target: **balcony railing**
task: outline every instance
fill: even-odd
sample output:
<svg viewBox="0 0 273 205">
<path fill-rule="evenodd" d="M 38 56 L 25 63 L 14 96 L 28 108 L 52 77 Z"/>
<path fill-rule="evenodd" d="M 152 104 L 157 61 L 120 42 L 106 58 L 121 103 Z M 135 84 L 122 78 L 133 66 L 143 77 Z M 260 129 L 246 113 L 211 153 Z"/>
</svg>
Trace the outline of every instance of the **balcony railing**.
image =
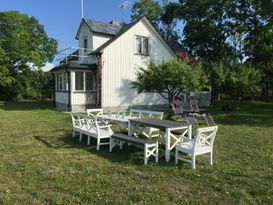
<svg viewBox="0 0 273 205">
<path fill-rule="evenodd" d="M 84 64 L 89 64 L 93 62 L 94 60 L 94 56 L 90 55 L 89 55 L 92 51 L 92 49 L 83 48 L 77 47 L 69 47 L 62 50 L 58 51 L 55 59 L 60 65 L 69 64 L 70 62 L 74 62 Z"/>
</svg>

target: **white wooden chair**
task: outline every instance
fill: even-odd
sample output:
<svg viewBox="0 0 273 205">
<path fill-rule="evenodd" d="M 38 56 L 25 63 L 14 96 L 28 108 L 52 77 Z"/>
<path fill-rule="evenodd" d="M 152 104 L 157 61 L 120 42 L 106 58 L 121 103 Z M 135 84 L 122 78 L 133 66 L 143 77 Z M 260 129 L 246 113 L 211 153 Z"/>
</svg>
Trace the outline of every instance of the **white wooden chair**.
<svg viewBox="0 0 273 205">
<path fill-rule="evenodd" d="M 130 112 L 130 117 L 148 118 L 153 118 L 160 119 L 162 120 L 164 113 L 164 112 L 153 111 L 145 110 L 131 109 Z M 159 129 L 150 127 L 147 127 L 142 129 L 142 134 L 147 137 L 149 138 L 152 137 L 158 137 L 160 133 Z M 153 133 L 158 132 L 155 134 Z"/>
<path fill-rule="evenodd" d="M 110 138 L 113 133 L 113 132 L 110 125 L 105 124 L 101 125 L 98 123 L 103 123 L 96 120 L 98 119 L 92 117 L 88 117 L 87 119 L 86 117 L 86 123 L 85 125 L 82 129 L 82 133 L 87 135 L 88 137 L 87 144 L 90 145 L 90 137 L 96 138 L 97 140 L 97 150 L 99 150 L 101 145 L 109 145 L 109 141 L 107 142 L 101 142 L 102 139 L 109 139 L 110 141 Z"/>
<path fill-rule="evenodd" d="M 175 159 L 175 163 L 177 164 L 179 159 L 180 160 L 191 163 L 192 164 L 192 168 L 195 169 L 195 162 L 196 156 L 200 155 L 204 155 L 207 154 L 209 158 L 210 165 L 214 164 L 213 163 L 213 147 L 214 141 L 218 128 L 218 126 L 211 126 L 213 127 L 198 128 L 197 131 L 195 138 L 186 142 L 183 142 L 183 139 L 187 139 L 185 137 L 181 137 L 181 139 L 180 143 L 176 146 Z M 180 152 L 185 153 L 191 156 L 191 160 L 186 159 L 178 156 Z"/>
<path fill-rule="evenodd" d="M 79 140 L 80 142 L 82 138 L 81 130 L 85 123 L 85 119 L 81 116 L 79 114 L 71 113 L 72 125 L 73 126 L 72 129 L 73 134 L 72 135 L 73 139 L 75 137 L 77 133 L 80 135 Z"/>
<path fill-rule="evenodd" d="M 72 121 L 73 127 L 73 133 L 72 137 L 75 137 L 75 133 L 79 133 L 79 140 L 81 143 L 83 134 L 87 135 L 87 145 L 90 145 L 90 138 L 92 137 L 97 139 L 97 150 L 99 150 L 100 146 L 103 145 L 109 145 L 109 141 L 107 142 L 101 142 L 101 139 L 110 139 L 110 137 L 113 133 L 113 132 L 110 127 L 112 125 L 102 124 L 104 122 L 99 122 L 95 117 L 85 116 L 77 114 L 71 114 Z"/>
<path fill-rule="evenodd" d="M 100 115 L 103 115 L 103 109 L 99 108 L 95 108 L 97 109 L 87 109 L 86 111 L 87 115 L 92 117 L 96 117 Z"/>
</svg>

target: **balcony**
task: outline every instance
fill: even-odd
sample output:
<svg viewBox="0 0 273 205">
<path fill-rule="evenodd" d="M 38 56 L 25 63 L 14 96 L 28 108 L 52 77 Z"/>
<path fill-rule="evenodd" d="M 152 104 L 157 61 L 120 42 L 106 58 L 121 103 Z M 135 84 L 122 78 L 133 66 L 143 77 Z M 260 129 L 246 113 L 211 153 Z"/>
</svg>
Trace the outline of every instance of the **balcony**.
<svg viewBox="0 0 273 205">
<path fill-rule="evenodd" d="M 58 51 L 55 59 L 56 61 L 59 65 L 66 65 L 73 62 L 73 63 L 82 64 L 93 64 L 97 62 L 96 58 L 94 55 L 90 55 L 90 54 L 92 51 L 92 49 L 83 48 L 77 47 L 69 47 L 62 50 Z"/>
</svg>

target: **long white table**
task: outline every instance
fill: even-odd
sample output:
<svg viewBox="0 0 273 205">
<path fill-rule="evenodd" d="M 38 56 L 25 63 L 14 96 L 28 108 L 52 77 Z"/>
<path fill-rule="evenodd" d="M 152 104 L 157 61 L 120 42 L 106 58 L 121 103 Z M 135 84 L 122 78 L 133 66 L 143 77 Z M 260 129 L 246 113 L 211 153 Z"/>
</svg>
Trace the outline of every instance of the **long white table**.
<svg viewBox="0 0 273 205">
<path fill-rule="evenodd" d="M 143 119 L 137 118 L 139 119 L 127 119 L 129 120 L 128 125 L 128 135 L 133 135 L 132 130 L 133 130 L 133 126 L 141 126 L 157 128 L 158 129 L 165 132 L 165 158 L 168 163 L 170 159 L 170 151 L 175 147 L 177 143 L 179 143 L 181 135 L 185 137 L 185 134 L 188 134 L 188 138 L 191 139 L 192 135 L 192 126 L 188 124 L 182 124 L 178 122 L 167 120 L 163 120 L 152 118 L 147 118 Z M 172 131 L 177 131 L 179 130 L 184 130 L 184 132 L 182 132 L 180 136 L 177 137 Z M 171 138 L 174 139 L 174 143 L 172 145 Z"/>
<path fill-rule="evenodd" d="M 130 127 L 128 125 L 129 120 L 134 119 L 138 119 L 140 118 L 136 117 L 125 116 L 121 114 L 117 115 L 116 114 L 112 114 L 110 115 L 101 115 L 95 116 L 99 119 L 100 119 L 111 122 L 119 124 L 122 123 L 122 124 L 126 124 L 126 127 L 128 127 L 128 133 L 131 132 Z"/>
</svg>

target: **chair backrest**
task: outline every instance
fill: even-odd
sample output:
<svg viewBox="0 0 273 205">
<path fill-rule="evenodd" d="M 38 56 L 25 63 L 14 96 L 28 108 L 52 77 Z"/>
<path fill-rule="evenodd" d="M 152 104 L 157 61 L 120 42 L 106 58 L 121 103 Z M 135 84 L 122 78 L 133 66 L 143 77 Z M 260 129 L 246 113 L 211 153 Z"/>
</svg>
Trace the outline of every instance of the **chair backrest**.
<svg viewBox="0 0 273 205">
<path fill-rule="evenodd" d="M 214 141 L 218 128 L 218 126 L 210 126 L 212 127 L 199 128 L 197 129 L 197 133 L 195 139 L 194 138 L 194 143 L 193 148 L 194 150 L 199 148 L 200 147 L 213 147 Z"/>
<path fill-rule="evenodd" d="M 146 110 L 130 109 L 130 116 L 132 117 L 147 118 L 152 118 L 161 119 L 163 118 L 164 112 L 153 111 L 147 110 Z"/>
<path fill-rule="evenodd" d="M 69 114 L 71 115 L 71 116 L 73 127 L 82 127 L 82 125 L 79 115 L 74 113 Z"/>
<path fill-rule="evenodd" d="M 190 104 L 192 112 L 200 112 L 200 109 L 199 108 L 197 99 L 193 98 L 190 99 Z"/>
<path fill-rule="evenodd" d="M 86 119 L 86 123 L 88 131 L 94 133 L 96 133 L 97 135 L 98 131 L 98 126 L 99 128 L 98 123 L 96 117 L 94 117 L 88 116 Z"/>
<path fill-rule="evenodd" d="M 193 125 L 197 125 L 198 127 L 198 122 L 196 118 L 194 117 L 196 116 L 190 115 L 186 115 L 186 119 L 188 123 L 188 124 Z"/>
<path fill-rule="evenodd" d="M 173 110 L 176 115 L 180 115 L 183 114 L 184 110 L 183 112 L 182 101 L 180 98 L 173 98 L 171 105 Z"/>
<path fill-rule="evenodd" d="M 210 113 L 207 113 L 204 115 L 207 125 L 215 125 L 215 123 Z"/>
<path fill-rule="evenodd" d="M 103 109 L 99 108 L 95 109 L 87 109 L 86 111 L 88 116 L 97 117 L 95 116 L 103 115 Z"/>
</svg>

